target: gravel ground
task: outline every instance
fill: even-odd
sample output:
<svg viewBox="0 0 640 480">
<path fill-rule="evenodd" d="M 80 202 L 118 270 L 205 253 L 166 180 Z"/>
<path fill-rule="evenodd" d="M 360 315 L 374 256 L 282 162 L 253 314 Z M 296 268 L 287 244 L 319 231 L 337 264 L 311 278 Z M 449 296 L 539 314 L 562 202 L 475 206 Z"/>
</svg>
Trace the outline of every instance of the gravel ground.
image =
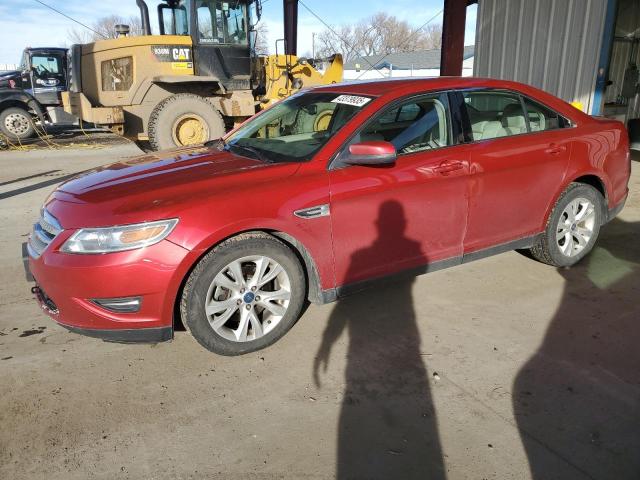
<svg viewBox="0 0 640 480">
<path fill-rule="evenodd" d="M 172 342 L 158 345 L 117 345 L 68 333 L 47 318 L 33 300 L 22 264 L 22 245 L 48 192 L 65 176 L 140 152 L 135 145 L 116 141 L 107 148 L 0 152 L 0 312 L 0 479 L 377 479 L 640 479 L 640 242 L 640 164 L 633 162 L 632 194 L 622 216 L 604 228 L 598 248 L 576 268 L 558 271 L 513 252 L 362 293 L 333 305 L 313 306 L 285 338 L 267 350 L 235 358 L 217 357 L 200 348 L 191 336 L 179 331 Z"/>
</svg>

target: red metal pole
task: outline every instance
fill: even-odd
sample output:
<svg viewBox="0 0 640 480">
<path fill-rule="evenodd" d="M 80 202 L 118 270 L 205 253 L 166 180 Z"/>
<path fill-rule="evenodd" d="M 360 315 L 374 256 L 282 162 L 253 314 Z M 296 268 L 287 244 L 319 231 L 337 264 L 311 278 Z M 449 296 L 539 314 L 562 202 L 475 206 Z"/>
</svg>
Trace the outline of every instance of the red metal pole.
<svg viewBox="0 0 640 480">
<path fill-rule="evenodd" d="M 441 63 L 440 76 L 461 76 L 464 50 L 464 42 L 466 18 L 466 9 L 468 4 L 468 0 L 444 0 L 444 13 L 442 34 Z"/>
</svg>

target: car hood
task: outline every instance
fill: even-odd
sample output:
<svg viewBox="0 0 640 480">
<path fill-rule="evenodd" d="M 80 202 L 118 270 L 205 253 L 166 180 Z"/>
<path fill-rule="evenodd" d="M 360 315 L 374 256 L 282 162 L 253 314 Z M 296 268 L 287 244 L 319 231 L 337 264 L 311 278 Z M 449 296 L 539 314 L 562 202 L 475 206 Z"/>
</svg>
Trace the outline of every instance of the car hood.
<svg viewBox="0 0 640 480">
<path fill-rule="evenodd" d="M 299 168 L 298 164 L 272 164 L 204 147 L 180 149 L 129 159 L 84 172 L 59 186 L 46 202 L 46 207 L 58 220 L 65 229 L 92 226 L 103 226 L 132 223 L 163 218 L 180 217 L 180 211 L 192 203 L 207 200 L 219 195 L 232 195 L 250 183 L 255 187 L 259 183 L 292 175 Z"/>
</svg>

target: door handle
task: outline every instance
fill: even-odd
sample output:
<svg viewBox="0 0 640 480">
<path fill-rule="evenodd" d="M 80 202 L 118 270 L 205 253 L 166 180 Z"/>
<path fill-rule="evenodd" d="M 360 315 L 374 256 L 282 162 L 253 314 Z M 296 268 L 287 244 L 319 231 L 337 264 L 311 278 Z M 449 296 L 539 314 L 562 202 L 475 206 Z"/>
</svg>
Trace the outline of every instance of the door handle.
<svg viewBox="0 0 640 480">
<path fill-rule="evenodd" d="M 556 155 L 562 153 L 566 151 L 566 146 L 557 145 L 552 143 L 545 151 L 545 153 Z"/>
<path fill-rule="evenodd" d="M 466 165 L 461 161 L 446 161 L 435 167 L 434 166 L 434 171 L 441 174 L 446 175 L 452 172 L 463 169 Z"/>
</svg>

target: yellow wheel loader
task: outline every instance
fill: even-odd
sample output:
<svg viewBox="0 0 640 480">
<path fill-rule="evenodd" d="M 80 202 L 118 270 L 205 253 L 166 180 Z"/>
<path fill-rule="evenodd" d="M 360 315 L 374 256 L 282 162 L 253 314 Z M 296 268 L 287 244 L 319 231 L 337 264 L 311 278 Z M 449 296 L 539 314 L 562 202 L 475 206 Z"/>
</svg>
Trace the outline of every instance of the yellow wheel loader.
<svg viewBox="0 0 640 480">
<path fill-rule="evenodd" d="M 306 87 L 339 82 L 342 78 L 342 59 L 339 54 L 323 60 L 311 60 L 280 54 L 258 57 L 252 54 L 255 40 L 252 17 L 259 19 L 261 11 L 260 0 L 164 0 L 158 7 L 159 35 L 151 35 L 148 7 L 144 0 L 136 0 L 141 13 L 144 36 L 130 36 L 127 25 L 118 26 L 118 38 L 72 46 L 70 56 L 69 91 L 62 94 L 65 110 L 86 122 L 106 126 L 117 133 L 139 141 L 148 140 L 154 150 L 197 144 L 220 137 L 230 128 L 269 105 Z M 315 66 L 320 61 L 326 66 L 322 75 Z"/>
</svg>

